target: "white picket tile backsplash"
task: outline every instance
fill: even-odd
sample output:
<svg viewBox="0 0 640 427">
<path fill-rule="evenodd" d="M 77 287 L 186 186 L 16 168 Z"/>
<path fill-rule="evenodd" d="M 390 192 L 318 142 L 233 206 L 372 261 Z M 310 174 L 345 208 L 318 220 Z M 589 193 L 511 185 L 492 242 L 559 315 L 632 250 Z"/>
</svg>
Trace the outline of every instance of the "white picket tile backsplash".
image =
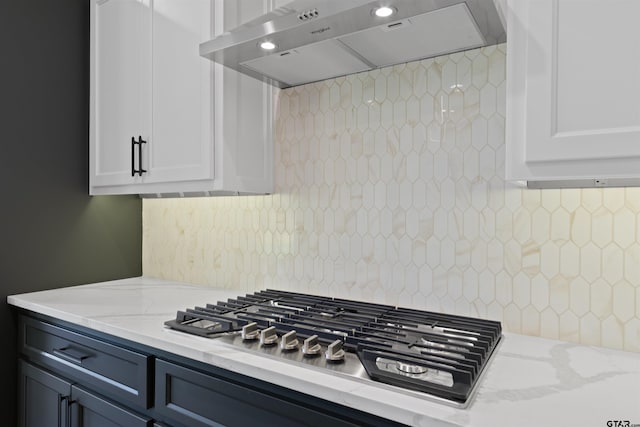
<svg viewBox="0 0 640 427">
<path fill-rule="evenodd" d="M 502 320 L 505 330 L 640 352 L 640 189 L 525 190 L 504 182 L 505 46 L 500 45 L 397 66 L 280 91 L 276 125 L 276 194 L 265 196 L 143 200 L 143 273 L 149 276 L 249 291 L 270 287 L 331 295 Z"/>
</svg>

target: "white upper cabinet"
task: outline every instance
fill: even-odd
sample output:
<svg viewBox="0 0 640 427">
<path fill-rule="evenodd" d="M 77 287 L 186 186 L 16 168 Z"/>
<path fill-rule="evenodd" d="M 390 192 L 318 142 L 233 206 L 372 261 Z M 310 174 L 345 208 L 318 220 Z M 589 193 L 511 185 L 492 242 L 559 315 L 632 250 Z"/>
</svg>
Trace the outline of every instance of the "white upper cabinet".
<svg viewBox="0 0 640 427">
<path fill-rule="evenodd" d="M 91 0 L 91 75 L 90 194 L 207 195 L 249 193 L 268 193 L 273 191 L 273 106 L 275 89 L 259 81 L 241 76 L 237 72 L 220 67 L 199 55 L 199 44 L 222 32 L 269 11 L 270 1 L 191 0 Z"/>
<path fill-rule="evenodd" d="M 152 87 L 152 130 L 147 152 L 148 157 L 143 164 L 148 171 L 144 178 L 146 183 L 175 182 L 212 179 L 212 153 L 213 147 L 212 130 L 213 99 L 211 67 L 198 56 L 198 45 L 202 39 L 208 37 L 211 31 L 210 19 L 211 13 L 209 0 L 153 0 L 152 51 L 151 75 Z"/>
<path fill-rule="evenodd" d="M 640 0 L 509 0 L 507 8 L 507 107 L 506 180 L 525 180 L 533 187 L 638 185 L 640 176 L 640 27 L 636 24 L 640 13 Z"/>
<path fill-rule="evenodd" d="M 140 181 L 131 177 L 131 139 L 141 137 L 148 139 L 151 121 L 150 71 L 150 42 L 151 14 L 147 3 L 137 0 L 113 0 L 94 4 L 91 0 L 92 39 L 91 62 L 91 134 L 93 146 L 91 162 L 92 169 L 91 186 L 120 185 Z"/>
</svg>

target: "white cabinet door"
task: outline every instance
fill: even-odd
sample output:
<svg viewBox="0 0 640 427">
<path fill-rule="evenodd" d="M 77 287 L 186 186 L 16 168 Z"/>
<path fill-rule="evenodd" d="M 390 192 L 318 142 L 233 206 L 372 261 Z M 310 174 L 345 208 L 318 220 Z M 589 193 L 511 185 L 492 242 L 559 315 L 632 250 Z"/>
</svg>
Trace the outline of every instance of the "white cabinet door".
<svg viewBox="0 0 640 427">
<path fill-rule="evenodd" d="M 91 113 L 91 186 L 127 184 L 140 179 L 132 177 L 132 137 L 148 140 L 150 129 L 150 87 L 151 83 L 150 68 L 150 31 L 151 15 L 148 0 L 92 0 L 92 4 L 91 59 L 91 102 L 93 106 Z M 134 167 L 138 168 L 138 160 L 136 156 Z"/>
<path fill-rule="evenodd" d="M 211 38 L 212 28 L 211 0 L 153 0 L 152 46 L 152 125 L 151 140 L 148 146 L 147 172 L 144 177 L 144 183 L 173 182 L 208 179 L 213 179 L 212 100 L 212 63 L 199 56 L 199 44 Z"/>
<path fill-rule="evenodd" d="M 507 180 L 549 180 L 602 178 L 605 184 L 608 179 L 640 177 L 640 27 L 636 24 L 640 13 L 640 0 L 510 0 L 508 4 L 507 85 Z"/>
<path fill-rule="evenodd" d="M 254 189 L 258 192 L 271 192 L 273 185 L 273 107 L 275 88 L 257 79 L 250 77 L 218 64 L 214 64 L 215 122 L 214 128 L 216 144 L 216 176 L 223 179 L 225 186 Z M 215 19 L 214 34 L 218 35 L 231 30 L 270 11 L 274 5 L 268 0 L 214 0 L 215 6 L 214 15 Z"/>
</svg>

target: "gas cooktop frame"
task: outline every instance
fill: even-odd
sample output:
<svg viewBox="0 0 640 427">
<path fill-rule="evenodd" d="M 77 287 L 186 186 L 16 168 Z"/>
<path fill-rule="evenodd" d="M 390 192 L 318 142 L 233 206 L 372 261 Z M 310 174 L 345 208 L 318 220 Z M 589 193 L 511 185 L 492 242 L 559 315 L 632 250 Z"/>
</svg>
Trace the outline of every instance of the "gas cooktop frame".
<svg viewBox="0 0 640 427">
<path fill-rule="evenodd" d="M 176 318 L 164 323 L 169 328 L 196 335 L 218 339 L 237 348 L 272 358 L 303 365 L 310 368 L 346 376 L 370 383 L 375 380 L 377 385 L 414 396 L 460 408 L 468 407 L 502 338 L 500 322 L 342 299 L 268 289 L 214 304 L 178 312 Z M 333 362 L 297 351 L 298 343 L 296 335 L 324 346 L 336 346 L 341 358 Z M 268 333 L 273 345 L 266 343 L 258 344 L 252 340 L 243 339 L 243 328 L 251 328 L 253 337 Z M 283 350 L 285 345 L 291 346 L 290 350 Z"/>
</svg>

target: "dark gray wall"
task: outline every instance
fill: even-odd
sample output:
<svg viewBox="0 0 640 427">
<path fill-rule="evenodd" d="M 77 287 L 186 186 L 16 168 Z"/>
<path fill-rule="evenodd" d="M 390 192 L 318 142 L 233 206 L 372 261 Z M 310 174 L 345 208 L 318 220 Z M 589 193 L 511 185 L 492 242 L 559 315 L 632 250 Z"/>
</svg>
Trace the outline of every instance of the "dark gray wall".
<svg viewBox="0 0 640 427">
<path fill-rule="evenodd" d="M 0 291 L 0 322 L 3 326 L 0 342 L 0 377 L 7 392 L 2 402 L 3 425 L 15 425 L 16 405 L 15 394 L 10 391 L 16 389 L 16 352 L 15 319 L 6 302 L 7 295 L 98 281 L 141 275 L 141 201 L 137 196 L 88 197 L 88 184 L 89 0 L 0 0 Z"/>
</svg>

